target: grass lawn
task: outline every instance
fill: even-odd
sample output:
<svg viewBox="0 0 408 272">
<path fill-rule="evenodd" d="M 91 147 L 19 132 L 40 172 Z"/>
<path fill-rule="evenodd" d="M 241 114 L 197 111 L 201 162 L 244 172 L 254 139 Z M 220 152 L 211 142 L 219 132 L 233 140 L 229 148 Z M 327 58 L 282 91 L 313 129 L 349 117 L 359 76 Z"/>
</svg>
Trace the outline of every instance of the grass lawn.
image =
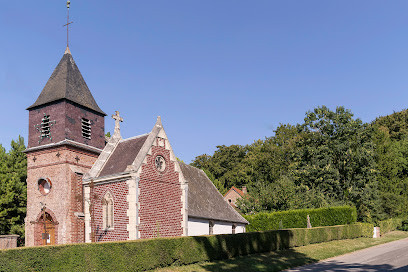
<svg viewBox="0 0 408 272">
<path fill-rule="evenodd" d="M 376 239 L 370 238 L 362 238 L 327 242 L 294 248 L 280 251 L 261 254 L 255 254 L 221 261 L 205 262 L 191 265 L 176 267 L 177 266 L 153 270 L 156 272 L 195 272 L 238 271 L 243 271 L 247 272 L 258 271 L 264 272 L 280 271 L 284 269 L 290 268 L 340 255 L 358 250 L 404 238 L 408 238 L 408 232 L 395 231 Z"/>
</svg>

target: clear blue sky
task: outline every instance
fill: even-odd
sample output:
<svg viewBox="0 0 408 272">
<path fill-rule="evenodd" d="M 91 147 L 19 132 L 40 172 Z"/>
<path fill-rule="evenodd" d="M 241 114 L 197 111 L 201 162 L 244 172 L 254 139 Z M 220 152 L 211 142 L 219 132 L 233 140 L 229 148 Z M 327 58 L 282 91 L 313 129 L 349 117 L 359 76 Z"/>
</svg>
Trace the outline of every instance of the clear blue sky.
<svg viewBox="0 0 408 272">
<path fill-rule="evenodd" d="M 217 145 L 248 144 L 258 139 L 273 135 L 273 130 L 281 123 L 301 123 L 306 112 L 320 105 L 326 105 L 333 109 L 339 105 L 343 105 L 364 121 L 369 122 L 377 117 L 407 108 L 408 96 L 408 1 L 326 1 L 277 1 L 267 0 L 247 1 L 233 0 L 211 1 L 172 0 L 141 1 L 71 0 L 71 17 L 74 22 L 71 33 L 71 51 L 77 64 L 100 107 L 110 115 L 118 109 L 123 116 L 122 133 L 125 138 L 150 131 L 158 115 L 162 116 L 163 123 L 177 156 L 186 162 L 203 153 L 212 154 Z M 42 0 L 38 1 L 3 1 L 0 10 L 0 141 L 5 147 L 20 134 L 27 138 L 28 112 L 24 109 L 35 101 L 65 51 L 66 35 L 62 26 L 66 20 L 65 0 Z M 110 117 L 105 120 L 107 132 L 113 130 L 113 121 Z"/>
</svg>

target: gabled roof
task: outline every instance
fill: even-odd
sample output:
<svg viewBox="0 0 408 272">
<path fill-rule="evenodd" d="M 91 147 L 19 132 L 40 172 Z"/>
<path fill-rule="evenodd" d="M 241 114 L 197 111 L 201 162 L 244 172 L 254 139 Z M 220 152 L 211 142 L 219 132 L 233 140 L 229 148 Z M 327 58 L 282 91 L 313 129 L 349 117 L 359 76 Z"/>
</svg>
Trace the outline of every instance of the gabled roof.
<svg viewBox="0 0 408 272">
<path fill-rule="evenodd" d="M 75 62 L 68 48 L 49 79 L 41 93 L 34 104 L 27 108 L 27 110 L 52 102 L 65 99 L 90 109 L 106 116 L 106 114 L 100 109 L 92 95 Z"/>
<path fill-rule="evenodd" d="M 235 209 L 224 200 L 221 194 L 203 171 L 192 166 L 179 162 L 182 173 L 188 184 L 188 216 L 192 217 L 216 220 L 247 224 L 249 222 L 243 218 Z"/>
<path fill-rule="evenodd" d="M 232 190 L 234 190 L 236 192 L 242 197 L 245 195 L 243 191 L 239 189 L 234 186 L 232 186 L 229 191 L 225 194 L 224 193 L 224 197 Z"/>
<path fill-rule="evenodd" d="M 135 137 L 123 140 L 120 141 L 99 174 L 99 176 L 103 176 L 115 174 L 124 172 L 128 166 L 132 164 L 149 135 L 146 134 Z"/>
<path fill-rule="evenodd" d="M 93 178 L 98 183 L 98 179 L 106 181 L 107 176 L 113 181 L 121 178 L 125 175 L 138 171 L 156 138 L 161 133 L 165 133 L 162 126 L 160 117 L 158 117 L 155 125 L 150 133 L 123 140 L 120 135 L 120 129 L 112 136 L 97 160 L 88 174 L 84 177 L 83 181 L 87 182 Z M 248 221 L 243 218 L 238 212 L 227 203 L 208 177 L 203 171 L 194 167 L 176 161 L 176 168 L 181 170 L 180 176 L 188 185 L 188 216 L 198 218 L 236 223 L 248 224 Z"/>
</svg>

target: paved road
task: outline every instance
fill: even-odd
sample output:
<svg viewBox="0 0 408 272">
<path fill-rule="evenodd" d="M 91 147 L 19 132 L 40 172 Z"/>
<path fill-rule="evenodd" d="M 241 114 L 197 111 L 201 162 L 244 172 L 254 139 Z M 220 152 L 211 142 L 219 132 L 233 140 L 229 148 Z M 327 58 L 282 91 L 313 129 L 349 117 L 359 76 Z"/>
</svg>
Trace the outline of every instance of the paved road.
<svg viewBox="0 0 408 272">
<path fill-rule="evenodd" d="M 331 271 L 335 272 L 352 271 L 352 272 L 359 271 L 375 272 L 380 271 L 392 271 L 397 272 L 408 271 L 408 238 L 406 239 L 400 240 L 380 245 L 330 259 L 314 264 L 304 266 L 289 270 L 285 270 L 288 272 L 307 271 L 305 272 L 324 271 Z"/>
</svg>

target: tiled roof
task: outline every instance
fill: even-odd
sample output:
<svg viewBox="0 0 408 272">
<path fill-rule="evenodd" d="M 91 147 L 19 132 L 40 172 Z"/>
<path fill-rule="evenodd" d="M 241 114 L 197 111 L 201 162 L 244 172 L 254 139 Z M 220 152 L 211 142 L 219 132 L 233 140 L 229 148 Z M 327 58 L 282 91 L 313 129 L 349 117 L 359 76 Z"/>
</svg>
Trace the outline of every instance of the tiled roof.
<svg viewBox="0 0 408 272">
<path fill-rule="evenodd" d="M 90 109 L 101 114 L 106 115 L 98 106 L 89 89 L 69 51 L 67 50 L 52 74 L 38 98 L 34 104 L 27 108 L 29 110 L 36 107 L 52 102 L 64 99 L 68 100 Z"/>
<path fill-rule="evenodd" d="M 140 136 L 123 140 L 119 143 L 111 155 L 101 171 L 99 175 L 100 176 L 113 175 L 111 174 L 121 173 L 125 171 L 128 165 L 131 165 L 135 159 L 146 140 L 149 134 L 145 134 Z"/>
<path fill-rule="evenodd" d="M 205 173 L 201 170 L 183 163 L 179 162 L 184 178 L 188 181 L 188 216 L 193 217 L 238 223 L 248 224 L 248 221 L 243 218 L 239 213 L 224 200 L 222 196 Z"/>
<path fill-rule="evenodd" d="M 234 190 L 236 192 L 242 197 L 244 196 L 244 192 L 243 191 L 239 189 L 234 186 L 232 186 L 228 192 L 224 195 L 224 197 L 232 190 Z"/>
</svg>

